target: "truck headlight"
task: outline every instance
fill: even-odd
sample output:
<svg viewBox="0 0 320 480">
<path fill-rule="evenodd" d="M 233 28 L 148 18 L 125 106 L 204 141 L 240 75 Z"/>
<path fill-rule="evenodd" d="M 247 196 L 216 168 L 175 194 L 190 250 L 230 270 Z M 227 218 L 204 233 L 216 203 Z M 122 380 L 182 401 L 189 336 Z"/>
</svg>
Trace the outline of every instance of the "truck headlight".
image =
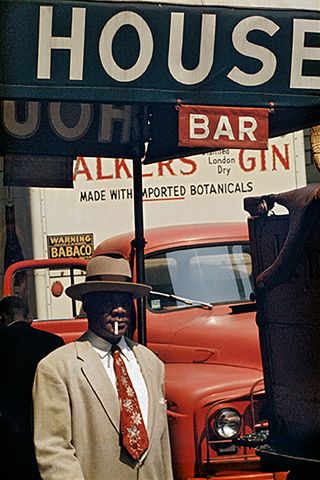
<svg viewBox="0 0 320 480">
<path fill-rule="evenodd" d="M 232 409 L 223 409 L 215 415 L 214 424 L 214 430 L 217 435 L 221 438 L 225 439 L 229 439 L 235 437 L 239 434 L 241 429 L 242 423 L 241 417 L 237 411 Z"/>
</svg>

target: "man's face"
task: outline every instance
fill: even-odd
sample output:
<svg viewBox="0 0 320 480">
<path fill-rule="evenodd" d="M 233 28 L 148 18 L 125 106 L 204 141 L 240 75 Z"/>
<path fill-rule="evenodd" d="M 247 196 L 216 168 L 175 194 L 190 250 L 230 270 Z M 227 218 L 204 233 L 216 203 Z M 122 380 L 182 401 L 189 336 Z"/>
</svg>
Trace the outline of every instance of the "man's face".
<svg viewBox="0 0 320 480">
<path fill-rule="evenodd" d="M 132 315 L 133 313 L 133 298 L 131 294 L 121 292 L 109 292 L 105 293 L 89 294 L 85 304 L 86 311 L 88 315 L 89 328 L 97 335 L 105 339 L 111 343 L 117 343 L 121 337 L 127 333 L 130 326 L 130 322 L 133 321 Z"/>
</svg>

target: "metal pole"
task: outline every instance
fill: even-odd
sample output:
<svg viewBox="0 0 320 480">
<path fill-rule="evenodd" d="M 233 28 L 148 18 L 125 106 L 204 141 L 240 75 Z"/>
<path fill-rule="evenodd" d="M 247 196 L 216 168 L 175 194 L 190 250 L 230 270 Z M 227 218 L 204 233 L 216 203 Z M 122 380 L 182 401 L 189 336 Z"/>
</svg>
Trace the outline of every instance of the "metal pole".
<svg viewBox="0 0 320 480">
<path fill-rule="evenodd" d="M 136 254 L 136 263 L 137 283 L 145 283 L 144 251 L 145 242 L 144 235 L 143 215 L 142 198 L 142 174 L 141 159 L 137 158 L 133 160 L 134 203 L 135 221 L 135 238 L 134 243 Z M 144 345 L 148 344 L 147 343 L 146 312 L 146 305 L 145 298 L 137 299 L 138 332 L 138 342 Z"/>
<path fill-rule="evenodd" d="M 134 245 L 136 253 L 136 263 L 137 283 L 145 283 L 144 249 L 145 243 L 144 235 L 142 181 L 142 161 L 144 154 L 144 140 L 143 129 L 145 118 L 141 107 L 137 106 L 133 106 L 133 119 L 132 138 L 134 154 L 133 159 L 133 175 L 134 197 L 134 210 L 135 236 Z M 145 298 L 137 299 L 138 333 L 138 342 L 144 345 L 147 344 L 146 309 L 146 303 Z"/>
</svg>

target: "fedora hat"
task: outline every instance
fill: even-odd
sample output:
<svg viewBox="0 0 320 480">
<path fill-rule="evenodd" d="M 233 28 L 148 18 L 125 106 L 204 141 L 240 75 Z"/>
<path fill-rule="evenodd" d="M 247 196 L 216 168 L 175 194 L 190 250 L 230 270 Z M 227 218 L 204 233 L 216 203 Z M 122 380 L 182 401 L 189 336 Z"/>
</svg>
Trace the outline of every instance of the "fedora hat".
<svg viewBox="0 0 320 480">
<path fill-rule="evenodd" d="M 79 283 L 69 286 L 66 290 L 66 294 L 73 299 L 78 300 L 82 300 L 83 296 L 89 293 L 96 292 L 120 292 L 131 293 L 134 298 L 140 298 L 150 293 L 151 287 L 143 284 L 133 283 L 129 262 L 124 258 L 116 258 L 104 255 L 100 255 L 92 258 L 89 260 L 86 271 L 86 277 L 84 282 Z"/>
</svg>

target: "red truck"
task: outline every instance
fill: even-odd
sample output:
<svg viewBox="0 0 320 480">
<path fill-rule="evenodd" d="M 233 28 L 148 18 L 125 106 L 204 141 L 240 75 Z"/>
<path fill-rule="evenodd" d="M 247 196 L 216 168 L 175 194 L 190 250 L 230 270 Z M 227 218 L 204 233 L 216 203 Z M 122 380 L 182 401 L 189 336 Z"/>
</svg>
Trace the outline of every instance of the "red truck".
<svg viewBox="0 0 320 480">
<path fill-rule="evenodd" d="M 251 436 L 263 438 L 267 433 L 267 416 L 257 327 L 255 321 L 255 305 L 253 295 L 251 259 L 246 225 L 233 223 L 215 224 L 205 224 L 146 229 L 145 266 L 146 282 L 152 286 L 152 292 L 147 299 L 147 331 L 148 345 L 166 364 L 166 391 L 175 480 L 214 478 L 233 480 L 267 480 L 285 478 L 285 473 L 261 473 L 259 458 L 250 444 Z M 49 269 L 48 286 L 52 294 L 52 301 L 65 307 L 68 298 L 62 293 L 68 284 L 84 280 L 85 260 L 78 259 L 18 261 L 7 269 L 4 281 L 4 295 L 16 292 L 25 296 L 35 317 L 34 326 L 60 334 L 68 342 L 79 336 L 86 327 L 86 319 L 78 302 L 69 305 L 68 316 L 64 314 L 55 319 L 39 319 L 33 309 L 37 277 Z M 134 264 L 134 250 L 131 245 L 133 234 L 124 234 L 103 241 L 95 250 L 94 255 L 117 253 L 129 259 Z M 242 442 L 242 436 L 248 441 Z"/>
</svg>

